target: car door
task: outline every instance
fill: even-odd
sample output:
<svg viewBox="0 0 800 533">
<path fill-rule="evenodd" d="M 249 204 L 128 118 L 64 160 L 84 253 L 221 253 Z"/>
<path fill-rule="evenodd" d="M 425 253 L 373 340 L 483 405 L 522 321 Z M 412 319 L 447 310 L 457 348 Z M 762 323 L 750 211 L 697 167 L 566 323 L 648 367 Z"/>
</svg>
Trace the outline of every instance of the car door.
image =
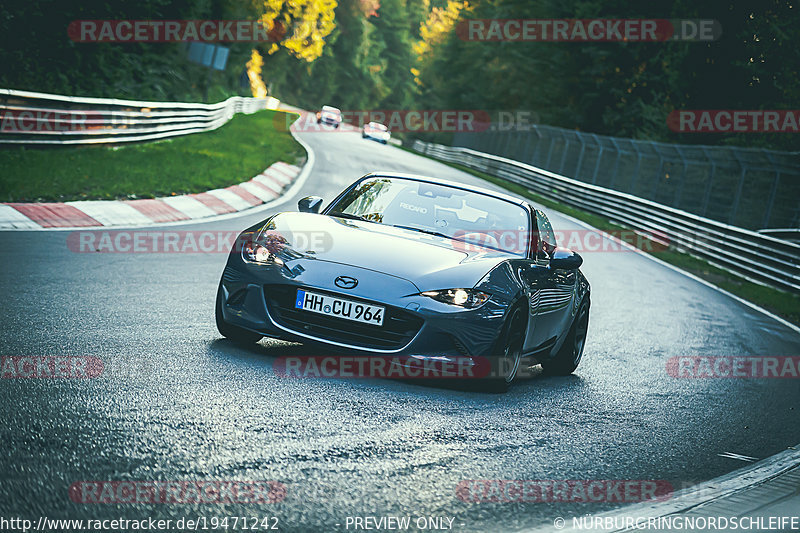
<svg viewBox="0 0 800 533">
<path fill-rule="evenodd" d="M 536 300 L 535 314 L 532 318 L 534 323 L 529 325 L 529 338 L 528 349 L 546 349 L 552 347 L 567 329 L 569 323 L 571 306 L 575 293 L 577 272 L 550 268 L 550 259 L 558 245 L 551 223 L 545 214 L 537 209 L 535 211 L 537 231 L 531 272 L 527 275 L 532 299 Z"/>
<path fill-rule="evenodd" d="M 541 296 L 542 288 L 548 285 L 547 279 L 549 273 L 537 256 L 539 244 L 538 218 L 535 209 L 530 208 L 531 216 L 530 244 L 527 259 L 516 262 L 518 276 L 523 286 L 528 301 L 529 317 L 526 335 L 523 347 L 523 353 L 531 353 L 537 351 L 546 337 L 540 333 L 537 317 Z"/>
</svg>

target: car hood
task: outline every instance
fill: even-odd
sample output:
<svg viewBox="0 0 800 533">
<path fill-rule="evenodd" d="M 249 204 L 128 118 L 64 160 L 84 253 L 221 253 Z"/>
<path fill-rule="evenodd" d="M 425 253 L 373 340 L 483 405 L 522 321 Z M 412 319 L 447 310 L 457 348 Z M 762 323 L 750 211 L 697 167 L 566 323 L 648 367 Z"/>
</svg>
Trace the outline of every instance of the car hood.
<svg viewBox="0 0 800 533">
<path fill-rule="evenodd" d="M 269 249 L 283 259 L 290 269 L 297 263 L 317 260 L 356 266 L 392 275 L 410 281 L 421 291 L 448 288 L 472 288 L 491 270 L 505 260 L 515 258 L 510 254 L 484 249 L 468 249 L 462 242 L 389 226 L 316 214 L 287 212 L 276 215 L 267 221 L 259 235 L 259 241 L 264 242 Z"/>
</svg>

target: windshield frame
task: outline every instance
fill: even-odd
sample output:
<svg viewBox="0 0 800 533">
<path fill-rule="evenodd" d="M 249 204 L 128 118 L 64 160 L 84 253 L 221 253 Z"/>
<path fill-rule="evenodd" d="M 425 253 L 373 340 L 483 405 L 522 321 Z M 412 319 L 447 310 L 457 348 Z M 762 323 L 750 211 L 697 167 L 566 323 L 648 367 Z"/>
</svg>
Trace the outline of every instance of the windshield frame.
<svg viewBox="0 0 800 533">
<path fill-rule="evenodd" d="M 526 212 L 529 226 L 528 231 L 531 236 L 535 234 L 538 228 L 535 214 L 528 202 L 520 200 L 516 201 L 499 195 L 495 195 L 488 191 L 476 190 L 468 186 L 459 186 L 459 184 L 445 183 L 436 180 L 426 179 L 422 177 L 379 174 L 375 173 L 366 175 L 357 180 L 341 192 L 319 213 L 328 217 L 338 202 L 352 190 L 367 180 L 386 178 L 394 180 L 402 180 L 413 181 L 461 190 L 469 193 L 481 195 L 505 202 L 516 207 L 521 208 Z M 507 254 L 517 258 L 530 259 L 533 248 L 532 238 L 527 239 L 525 255 L 497 248 L 489 247 L 484 248 Z M 371 224 L 377 224 L 388 227 L 393 226 L 372 221 L 364 221 Z M 456 237 L 447 238 L 461 242 L 468 242 Z"/>
</svg>

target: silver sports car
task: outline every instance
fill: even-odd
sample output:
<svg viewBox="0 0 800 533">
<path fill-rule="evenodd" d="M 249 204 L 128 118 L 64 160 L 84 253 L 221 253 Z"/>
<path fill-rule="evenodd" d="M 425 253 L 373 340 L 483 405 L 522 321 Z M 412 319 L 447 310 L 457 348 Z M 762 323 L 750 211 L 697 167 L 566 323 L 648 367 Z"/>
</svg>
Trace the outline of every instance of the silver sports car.
<svg viewBox="0 0 800 533">
<path fill-rule="evenodd" d="M 502 193 L 425 177 L 374 172 L 357 180 L 320 212 L 323 200 L 317 196 L 300 199 L 298 212 L 281 212 L 244 231 L 228 260 L 220 281 L 216 304 L 216 322 L 221 335 L 241 343 L 255 343 L 264 336 L 317 345 L 361 355 L 394 355 L 415 360 L 490 362 L 492 371 L 482 375 L 489 389 L 506 390 L 516 376 L 523 356 L 540 363 L 546 373 L 565 375 L 573 372 L 581 359 L 587 332 L 591 287 L 579 269 L 583 261 L 578 254 L 558 247 L 548 216 L 525 201 Z"/>
</svg>

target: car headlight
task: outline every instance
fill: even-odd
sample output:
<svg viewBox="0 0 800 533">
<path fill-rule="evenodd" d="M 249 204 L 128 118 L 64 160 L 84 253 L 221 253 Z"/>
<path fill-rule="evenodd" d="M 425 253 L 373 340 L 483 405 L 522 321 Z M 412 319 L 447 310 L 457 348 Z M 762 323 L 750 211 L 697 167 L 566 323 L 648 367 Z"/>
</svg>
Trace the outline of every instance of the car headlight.
<svg viewBox="0 0 800 533">
<path fill-rule="evenodd" d="M 485 303 L 491 296 L 486 293 L 472 289 L 466 289 L 458 288 L 456 289 L 450 289 L 422 292 L 421 294 L 441 302 L 470 309 L 479 307 Z"/>
<path fill-rule="evenodd" d="M 248 240 L 242 247 L 242 257 L 245 262 L 261 264 L 268 264 L 283 265 L 283 261 L 273 253 L 269 251 L 266 247 Z"/>
</svg>

